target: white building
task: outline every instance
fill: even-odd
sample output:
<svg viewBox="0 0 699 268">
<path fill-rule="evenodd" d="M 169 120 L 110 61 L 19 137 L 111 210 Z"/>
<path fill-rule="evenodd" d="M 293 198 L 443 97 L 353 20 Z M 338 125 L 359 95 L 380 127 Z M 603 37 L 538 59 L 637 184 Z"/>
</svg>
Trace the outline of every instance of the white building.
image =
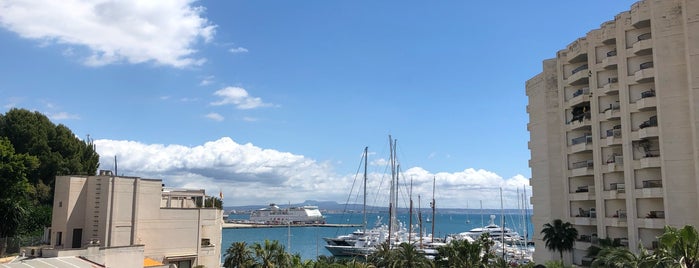
<svg viewBox="0 0 699 268">
<path fill-rule="evenodd" d="M 50 230 L 50 239 L 53 249 L 43 249 L 43 256 L 80 256 L 108 267 L 141 267 L 162 264 L 164 268 L 174 264 L 181 268 L 193 267 L 199 265 L 206 267 L 220 267 L 223 213 L 220 209 L 202 206 L 206 197 L 204 190 L 171 189 L 163 187 L 162 180 L 114 176 L 108 171 L 101 171 L 99 176 L 57 176 L 56 181 L 52 223 Z"/>
<path fill-rule="evenodd" d="M 687 225 L 699 226 L 699 1 L 685 0 L 645 0 L 635 3 L 629 10 L 618 14 L 613 20 L 602 23 L 599 29 L 592 30 L 557 53 L 555 58 L 543 61 L 543 72 L 526 82 L 526 93 L 529 99 L 528 105 L 531 159 L 533 195 L 531 199 L 534 209 L 533 219 L 536 248 L 535 262 L 558 259 L 558 254 L 545 249 L 540 232 L 543 224 L 559 219 L 573 223 L 581 238 L 575 244 L 573 254 L 566 254 L 567 262 L 581 264 L 588 261 L 585 250 L 599 238 L 612 238 L 636 251 L 639 244 L 651 251 L 657 247 L 657 236 L 661 234 L 665 225 L 680 227 Z"/>
</svg>

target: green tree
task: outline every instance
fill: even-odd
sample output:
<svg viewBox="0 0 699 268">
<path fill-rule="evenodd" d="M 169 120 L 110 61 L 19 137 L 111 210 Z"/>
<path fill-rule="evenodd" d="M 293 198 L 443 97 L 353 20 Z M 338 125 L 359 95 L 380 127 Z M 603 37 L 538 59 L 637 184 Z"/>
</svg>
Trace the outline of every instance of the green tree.
<svg viewBox="0 0 699 268">
<path fill-rule="evenodd" d="M 561 219 L 555 219 L 552 223 L 548 223 L 544 224 L 541 233 L 544 234 L 543 240 L 544 240 L 546 248 L 553 251 L 558 251 L 560 255 L 560 259 L 563 260 L 563 251 L 570 251 L 573 249 L 574 243 L 578 235 L 578 231 L 573 227 L 571 223 L 567 222 L 564 223 Z"/>
<path fill-rule="evenodd" d="M 699 235 L 694 227 L 690 225 L 687 225 L 680 229 L 665 225 L 664 232 L 658 239 L 660 246 L 656 253 L 659 263 L 674 267 L 678 266 L 684 268 L 693 268 L 699 266 L 697 263 L 699 259 Z"/>
<path fill-rule="evenodd" d="M 224 255 L 224 262 L 223 266 L 226 268 L 241 268 L 250 267 L 254 264 L 254 260 L 252 256 L 252 253 L 245 242 L 234 242 L 226 251 Z"/>
<path fill-rule="evenodd" d="M 639 245 L 639 250 L 640 254 L 638 255 L 632 252 L 626 247 L 611 247 L 611 246 L 602 248 L 597 257 L 591 264 L 592 268 L 602 267 L 617 268 L 654 268 L 657 262 L 655 256 L 649 253 L 646 249 Z"/>
<path fill-rule="evenodd" d="M 24 154 L 16 154 L 14 148 L 7 138 L 0 137 L 0 223 L 0 256 L 4 255 L 6 247 L 6 238 L 14 236 L 18 234 L 20 229 L 28 215 L 32 205 L 29 201 L 28 197 L 31 191 L 31 186 L 28 181 L 27 177 L 38 165 L 38 160 L 34 157 Z"/>
<path fill-rule="evenodd" d="M 391 245 L 387 242 L 385 242 L 380 244 L 375 252 L 371 254 L 367 257 L 368 262 L 377 267 L 389 267 L 394 260 L 395 260 L 395 256 L 394 251 L 391 250 Z"/>
<path fill-rule="evenodd" d="M 276 241 L 265 240 L 263 244 L 257 243 L 253 244 L 252 248 L 254 256 L 256 263 L 256 267 L 268 268 L 283 267 L 290 267 L 290 255 L 286 252 L 284 247 Z"/>
<path fill-rule="evenodd" d="M 447 245 L 437 248 L 438 253 L 436 258 L 436 263 L 439 267 L 462 268 L 471 268 L 484 267 L 488 263 L 483 264 L 481 261 L 481 254 L 483 250 L 480 240 L 472 242 L 465 240 L 453 240 Z"/>
<path fill-rule="evenodd" d="M 434 266 L 430 260 L 426 258 L 424 254 L 418 251 L 416 247 L 412 244 L 408 243 L 401 243 L 395 250 L 395 258 L 391 264 L 391 267 L 402 268 L 413 268 L 432 267 Z"/>
</svg>

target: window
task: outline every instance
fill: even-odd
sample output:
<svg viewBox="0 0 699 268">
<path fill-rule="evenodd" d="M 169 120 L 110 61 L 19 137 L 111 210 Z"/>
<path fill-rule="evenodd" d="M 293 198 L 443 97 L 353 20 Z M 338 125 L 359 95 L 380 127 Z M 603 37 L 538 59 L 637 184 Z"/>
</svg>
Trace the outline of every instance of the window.
<svg viewBox="0 0 699 268">
<path fill-rule="evenodd" d="M 201 241 L 201 246 L 207 247 L 212 246 L 214 246 L 211 243 L 209 238 L 202 238 Z"/>
<path fill-rule="evenodd" d="M 62 232 L 57 232 L 56 239 L 56 244 L 54 245 L 58 246 L 62 245 Z"/>
</svg>

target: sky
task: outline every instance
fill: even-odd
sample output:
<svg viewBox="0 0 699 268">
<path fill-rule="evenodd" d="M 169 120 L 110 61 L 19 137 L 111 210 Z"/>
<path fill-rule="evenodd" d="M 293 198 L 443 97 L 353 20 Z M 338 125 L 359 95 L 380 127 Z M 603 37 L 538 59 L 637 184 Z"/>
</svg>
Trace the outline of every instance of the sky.
<svg viewBox="0 0 699 268">
<path fill-rule="evenodd" d="M 426 208 L 434 190 L 438 207 L 453 208 L 500 208 L 517 208 L 521 191 L 531 196 L 526 104 L 525 81 L 541 72 L 542 61 L 615 16 L 628 10 L 634 1 L 588 0 L 585 4 L 551 0 L 531 1 L 330 1 L 312 0 L 308 1 L 74 0 L 0 0 L 0 114 L 16 107 L 41 112 L 57 124 L 67 125 L 79 139 L 93 139 L 100 157 L 100 169 L 113 170 L 116 155 L 119 175 L 161 179 L 169 187 L 201 188 L 211 195 L 224 195 L 224 206 L 301 203 L 306 200 L 354 202 L 362 171 L 359 167 L 364 147 L 369 147 L 368 188 L 381 201 L 388 195 L 389 134 L 396 142 L 402 182 L 412 181 L 412 196 L 420 195 Z"/>
</svg>

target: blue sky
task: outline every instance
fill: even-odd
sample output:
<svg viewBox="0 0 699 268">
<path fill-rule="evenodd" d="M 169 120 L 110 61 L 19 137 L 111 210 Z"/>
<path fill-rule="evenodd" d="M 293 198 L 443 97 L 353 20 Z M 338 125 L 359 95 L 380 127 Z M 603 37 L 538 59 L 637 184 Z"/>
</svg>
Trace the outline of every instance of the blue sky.
<svg viewBox="0 0 699 268">
<path fill-rule="evenodd" d="M 150 1 L 30 1 L 0 0 L 0 112 L 18 107 L 43 112 L 56 123 L 65 124 L 83 139 L 89 134 L 97 143 L 103 169 L 112 169 L 114 154 L 119 156 L 119 174 L 163 179 L 168 186 L 205 188 L 212 193 L 223 192 L 226 205 L 237 205 L 347 199 L 364 146 L 370 146 L 374 189 L 379 189 L 385 168 L 381 163 L 388 157 L 388 134 L 398 140 L 399 158 L 404 175 L 414 180 L 414 193 L 431 194 L 432 177 L 437 177 L 438 202 L 448 207 L 461 207 L 484 200 L 484 207 L 500 207 L 494 197 L 499 187 L 505 188 L 509 207 L 516 207 L 516 193 L 530 178 L 525 81 L 541 71 L 541 62 L 617 14 L 626 11 L 634 1 L 587 1 L 583 4 L 560 1 L 193 1 L 182 0 Z"/>
</svg>

